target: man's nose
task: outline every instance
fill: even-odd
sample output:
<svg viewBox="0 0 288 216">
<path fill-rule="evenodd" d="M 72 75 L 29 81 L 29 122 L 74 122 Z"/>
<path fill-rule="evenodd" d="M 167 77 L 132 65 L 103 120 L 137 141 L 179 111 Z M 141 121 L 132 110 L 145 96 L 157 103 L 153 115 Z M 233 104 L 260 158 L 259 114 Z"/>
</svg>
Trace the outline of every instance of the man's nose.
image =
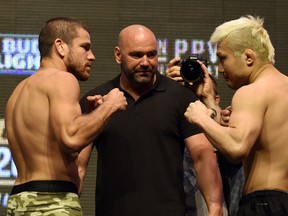
<svg viewBox="0 0 288 216">
<path fill-rule="evenodd" d="M 149 61 L 147 56 L 145 54 L 141 59 L 141 65 L 144 66 L 149 66 Z"/>
<path fill-rule="evenodd" d="M 94 61 L 96 59 L 92 51 L 90 51 L 89 55 L 88 53 L 88 58 L 89 60 Z"/>
</svg>

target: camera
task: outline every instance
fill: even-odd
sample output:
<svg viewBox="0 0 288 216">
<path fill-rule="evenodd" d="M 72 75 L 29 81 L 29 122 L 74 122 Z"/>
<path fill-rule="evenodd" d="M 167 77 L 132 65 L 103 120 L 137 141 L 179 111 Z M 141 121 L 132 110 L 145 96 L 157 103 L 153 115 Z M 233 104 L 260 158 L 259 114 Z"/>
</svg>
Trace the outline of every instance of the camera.
<svg viewBox="0 0 288 216">
<path fill-rule="evenodd" d="M 201 57 L 201 55 L 197 54 L 192 54 L 192 55 L 188 57 L 189 58 L 180 61 L 181 66 L 180 70 L 180 74 L 184 81 L 188 83 L 194 83 L 200 81 L 201 81 L 204 76 L 204 73 L 202 69 L 200 64 L 196 61 L 199 60 L 205 64 L 207 68 L 208 63 L 207 59 Z"/>
</svg>

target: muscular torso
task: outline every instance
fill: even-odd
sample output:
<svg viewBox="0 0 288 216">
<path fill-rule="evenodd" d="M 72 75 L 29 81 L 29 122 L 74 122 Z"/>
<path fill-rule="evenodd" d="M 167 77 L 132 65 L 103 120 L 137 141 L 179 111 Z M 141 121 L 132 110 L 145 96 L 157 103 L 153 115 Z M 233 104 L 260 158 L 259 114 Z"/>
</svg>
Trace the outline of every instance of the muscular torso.
<svg viewBox="0 0 288 216">
<path fill-rule="evenodd" d="M 288 125 L 288 118 L 287 114 L 288 106 L 288 78 L 279 73 L 272 73 L 272 75 L 268 75 L 260 80 L 255 82 L 254 90 L 257 89 L 257 94 L 255 100 L 260 100 L 253 109 L 260 112 L 264 109 L 263 113 L 264 117 L 259 137 L 250 152 L 248 156 L 244 161 L 244 167 L 246 179 L 246 183 L 243 190 L 244 194 L 258 190 L 275 189 L 288 191 L 288 131 L 287 133 Z"/>
<path fill-rule="evenodd" d="M 60 142 L 56 137 L 51 126 L 50 111 L 50 103 L 49 96 L 53 90 L 53 80 L 56 77 L 51 73 L 37 72 L 37 73 L 24 80 L 14 91 L 7 103 L 6 110 L 6 127 L 8 134 L 8 140 L 12 152 L 13 158 L 17 168 L 18 174 L 15 184 L 19 184 L 33 180 L 67 180 L 78 184 L 78 177 L 76 165 L 76 153 L 73 155 L 66 153 L 61 146 Z"/>
</svg>

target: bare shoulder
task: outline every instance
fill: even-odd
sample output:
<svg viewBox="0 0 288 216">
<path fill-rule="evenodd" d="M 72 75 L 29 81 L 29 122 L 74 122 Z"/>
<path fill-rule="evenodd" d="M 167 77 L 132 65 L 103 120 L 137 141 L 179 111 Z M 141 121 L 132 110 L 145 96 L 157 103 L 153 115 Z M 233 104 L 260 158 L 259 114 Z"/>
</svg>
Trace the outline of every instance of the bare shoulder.
<svg viewBox="0 0 288 216">
<path fill-rule="evenodd" d="M 280 89 L 285 90 L 285 88 L 288 92 L 288 77 L 283 74 L 276 69 L 277 68 L 271 67 L 273 68 L 270 68 L 261 75 L 253 82 L 247 85 L 245 85 L 240 88 L 235 92 L 234 97 L 234 98 L 239 99 L 244 101 L 249 100 L 250 100 L 255 103 L 258 101 L 262 103 L 269 100 L 269 97 L 275 97 L 275 94 L 279 94 L 277 93 Z M 282 86 L 281 88 L 279 87 Z"/>
<path fill-rule="evenodd" d="M 236 91 L 232 99 L 232 107 L 233 111 L 231 117 L 231 123 L 233 118 L 236 121 L 243 121 L 243 119 L 247 119 L 247 121 L 252 121 L 253 118 L 256 122 L 260 123 L 263 116 L 269 105 L 269 100 L 267 100 L 266 94 L 266 90 L 264 89 L 263 88 L 261 84 L 257 83 L 254 83 L 247 85 L 240 88 Z M 237 124 L 234 121 L 233 124 Z M 237 116 L 237 118 L 234 117 Z"/>
<path fill-rule="evenodd" d="M 277 77 L 277 80 L 275 82 L 275 88 L 277 85 L 277 89 L 282 88 L 284 88 L 282 89 L 288 92 L 288 76 L 280 72 L 279 73 Z"/>
<path fill-rule="evenodd" d="M 45 81 L 57 82 L 53 84 L 57 84 L 59 82 L 65 85 L 66 82 L 70 83 L 68 84 L 74 83 L 78 83 L 78 81 L 74 75 L 73 74 L 66 71 L 62 71 L 55 69 L 45 69 L 47 70 L 39 71 L 39 76 L 41 76 L 48 80 Z"/>
<path fill-rule="evenodd" d="M 261 89 L 257 84 L 253 83 L 248 85 L 243 86 L 236 91 L 234 95 L 232 100 L 235 101 L 235 100 L 237 101 L 238 100 L 243 102 L 247 101 L 254 100 L 257 95 L 258 97 L 260 92 L 261 92 L 260 88 Z"/>
<path fill-rule="evenodd" d="M 77 91 L 79 87 L 79 83 L 75 76 L 69 72 L 56 70 L 57 69 L 46 69 L 42 71 L 38 71 L 35 77 L 33 82 L 36 82 L 38 86 L 44 90 L 45 92 L 50 93 L 56 92 L 60 93 L 65 90 L 73 92 L 75 90 Z"/>
</svg>

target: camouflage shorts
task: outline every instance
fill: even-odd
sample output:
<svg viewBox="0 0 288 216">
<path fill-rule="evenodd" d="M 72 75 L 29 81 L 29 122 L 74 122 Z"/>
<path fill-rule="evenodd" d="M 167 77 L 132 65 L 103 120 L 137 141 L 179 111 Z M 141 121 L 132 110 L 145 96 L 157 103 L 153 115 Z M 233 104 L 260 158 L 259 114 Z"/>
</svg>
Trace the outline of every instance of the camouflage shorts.
<svg viewBox="0 0 288 216">
<path fill-rule="evenodd" d="M 7 216 L 66 216 L 83 216 L 79 198 L 77 194 L 68 192 L 24 192 L 19 193 L 11 195 L 8 200 L 7 207 Z"/>
</svg>

